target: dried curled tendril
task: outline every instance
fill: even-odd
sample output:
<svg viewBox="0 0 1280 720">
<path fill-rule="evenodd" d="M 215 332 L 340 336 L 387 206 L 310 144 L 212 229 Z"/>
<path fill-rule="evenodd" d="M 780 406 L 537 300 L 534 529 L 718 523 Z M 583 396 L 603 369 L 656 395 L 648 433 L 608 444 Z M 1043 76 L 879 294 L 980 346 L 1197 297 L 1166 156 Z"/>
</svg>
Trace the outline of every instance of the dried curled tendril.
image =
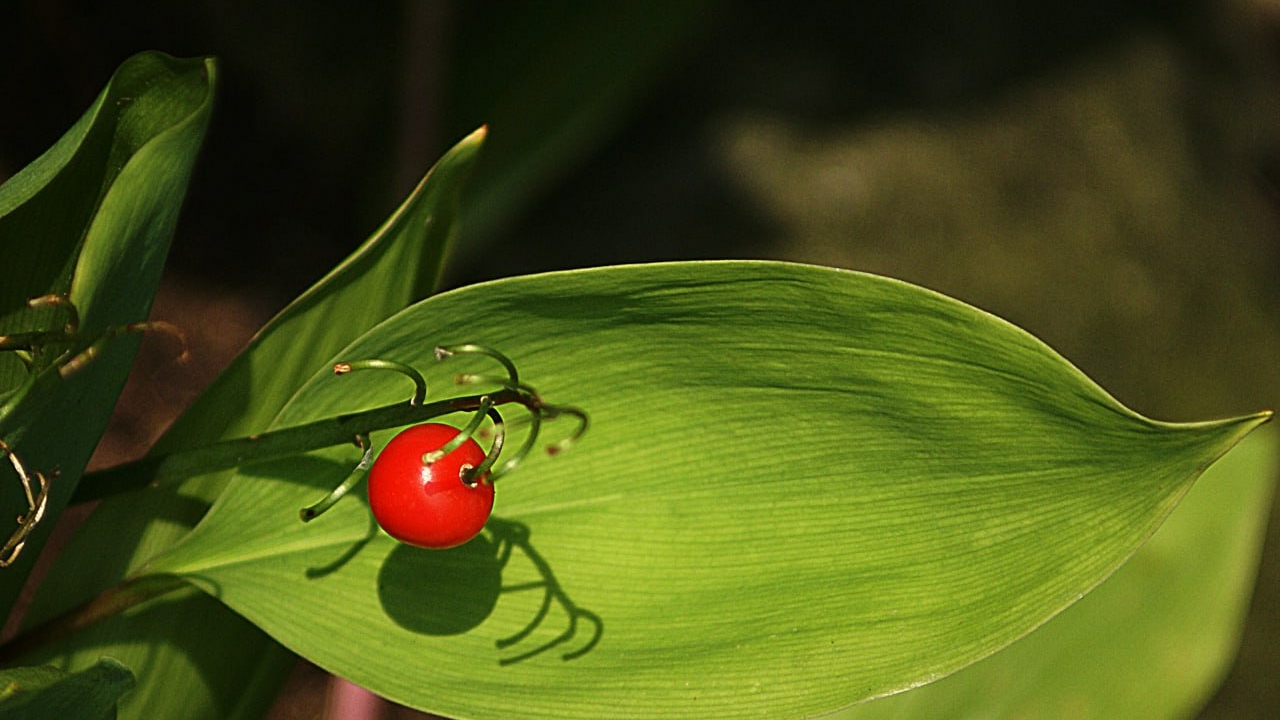
<svg viewBox="0 0 1280 720">
<path fill-rule="evenodd" d="M 30 534 L 43 517 L 46 509 L 48 499 L 49 479 L 41 472 L 29 473 L 20 460 L 3 441 L 0 441 L 0 453 L 7 455 L 21 483 L 29 510 L 17 518 L 18 526 L 0 551 L 0 567 L 8 567 L 16 561 L 24 547 Z M 38 487 L 33 490 L 32 483 L 33 479 Z"/>
<path fill-rule="evenodd" d="M 26 365 L 32 385 L 23 389 L 29 392 L 38 380 L 69 377 L 91 363 L 111 340 L 122 335 L 158 331 L 174 336 L 182 343 L 182 351 L 178 361 L 185 361 L 188 355 L 185 336 L 174 325 L 161 321 L 139 322 L 108 328 L 87 340 L 81 331 L 79 311 L 66 294 L 49 294 L 28 299 L 26 308 L 34 311 L 52 307 L 65 315 L 62 325 L 52 329 L 21 332 L 0 335 L 0 352 L 10 352 Z M 28 470 L 14 450 L 0 437 L 0 453 L 8 458 L 22 487 L 28 510 L 17 517 L 18 526 L 0 550 L 0 567 L 9 567 L 19 558 L 32 532 L 46 514 L 50 481 L 57 475 L 56 471 L 48 474 Z M 15 405 L 7 404 L 0 408 L 0 424 L 7 420 Z"/>
<path fill-rule="evenodd" d="M 65 313 L 66 317 L 61 327 L 55 329 L 23 332 L 0 335 L 0 352 L 12 352 L 33 372 L 52 367 L 65 379 L 90 364 L 113 339 L 123 335 L 158 332 L 174 337 L 182 347 L 177 362 L 186 362 L 189 356 L 186 335 L 173 324 L 159 320 L 130 323 L 105 329 L 95 335 L 84 346 L 79 345 L 86 339 L 81 331 L 79 311 L 66 294 L 51 294 L 31 298 L 26 304 L 28 309 L 55 308 Z"/>
</svg>

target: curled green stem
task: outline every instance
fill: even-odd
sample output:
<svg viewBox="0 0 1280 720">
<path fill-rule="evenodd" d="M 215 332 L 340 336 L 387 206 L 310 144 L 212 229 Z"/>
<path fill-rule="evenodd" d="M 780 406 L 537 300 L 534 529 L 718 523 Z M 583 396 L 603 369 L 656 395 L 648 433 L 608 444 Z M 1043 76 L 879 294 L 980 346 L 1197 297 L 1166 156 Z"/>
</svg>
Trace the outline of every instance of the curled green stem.
<svg viewBox="0 0 1280 720">
<path fill-rule="evenodd" d="M 574 431 L 560 440 L 547 446 L 546 450 L 548 454 L 555 455 L 567 450 L 586 433 L 589 423 L 589 416 L 585 411 L 574 406 L 544 405 L 540 408 L 547 419 L 554 419 L 563 415 L 572 416 L 578 420 L 578 424 Z"/>
<path fill-rule="evenodd" d="M 493 440 L 489 450 L 480 464 L 467 471 L 464 480 L 473 485 L 481 479 L 491 483 L 495 477 L 489 474 L 491 469 L 498 459 L 505 443 L 506 432 L 505 423 L 499 411 L 491 406 L 486 412 L 492 421 L 494 428 Z"/>
<path fill-rule="evenodd" d="M 418 406 L 424 403 L 427 392 L 426 381 L 420 373 L 412 367 L 402 363 L 375 359 L 347 362 L 341 362 L 334 365 L 334 372 L 337 376 L 356 371 L 370 369 L 390 370 L 404 375 L 414 382 L 415 389 L 414 394 L 409 401 L 410 405 Z"/>
<path fill-rule="evenodd" d="M 529 429 L 522 444 L 502 466 L 490 475 L 491 482 L 496 480 L 514 470 L 530 452 L 536 443 L 541 425 L 541 415 L 536 412 L 532 412 L 528 415 Z"/>
<path fill-rule="evenodd" d="M 462 428 L 456 436 L 436 450 L 425 453 L 422 458 L 423 463 L 428 465 L 438 461 L 460 447 L 476 433 L 488 413 L 493 407 L 493 400 L 489 395 L 481 396 L 480 406 L 467 425 Z"/>
<path fill-rule="evenodd" d="M 441 361 L 453 356 L 466 354 L 475 355 L 481 355 L 492 358 L 502 364 L 508 375 L 508 380 L 497 383 L 509 388 L 516 388 L 520 386 L 518 371 L 513 362 L 503 354 L 491 348 L 476 344 L 464 344 L 455 346 L 438 346 L 435 350 L 436 360 Z"/>
<path fill-rule="evenodd" d="M 343 483 L 336 487 L 332 491 L 319 501 L 300 510 L 299 515 L 302 522 L 309 522 L 325 512 L 352 490 L 362 479 L 372 460 L 373 449 L 367 434 L 357 434 L 356 442 L 363 452 L 362 458 Z"/>
</svg>

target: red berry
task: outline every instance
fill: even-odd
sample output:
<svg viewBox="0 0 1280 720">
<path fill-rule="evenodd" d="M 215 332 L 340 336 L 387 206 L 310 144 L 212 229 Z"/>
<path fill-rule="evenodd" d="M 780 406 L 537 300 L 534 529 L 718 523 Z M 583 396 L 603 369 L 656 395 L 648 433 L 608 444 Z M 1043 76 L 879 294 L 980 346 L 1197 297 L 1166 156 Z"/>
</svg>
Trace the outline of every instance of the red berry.
<svg viewBox="0 0 1280 720">
<path fill-rule="evenodd" d="M 424 456 L 440 448 L 458 435 L 459 429 L 445 424 L 427 423 L 408 428 L 397 435 L 385 446 L 369 472 L 368 495 L 372 512 L 379 525 L 391 536 L 405 543 L 423 548 L 444 549 L 463 544 L 477 535 L 488 520 L 494 501 L 494 488 L 485 476 L 472 485 L 466 482 L 465 471 L 482 463 L 486 453 L 475 440 L 470 438 L 447 455 L 430 463 L 424 462 Z"/>
</svg>

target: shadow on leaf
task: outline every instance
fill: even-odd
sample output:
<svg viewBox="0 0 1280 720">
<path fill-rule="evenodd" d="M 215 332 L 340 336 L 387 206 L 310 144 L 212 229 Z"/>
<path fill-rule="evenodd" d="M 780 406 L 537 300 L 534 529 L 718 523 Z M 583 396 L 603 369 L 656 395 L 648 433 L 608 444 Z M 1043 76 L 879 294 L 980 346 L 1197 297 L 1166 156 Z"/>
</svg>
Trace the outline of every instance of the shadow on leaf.
<svg viewBox="0 0 1280 720">
<path fill-rule="evenodd" d="M 501 569 L 494 543 L 482 535 L 461 546 L 447 550 L 431 551 L 398 544 L 387 557 L 378 575 L 378 592 L 380 601 L 387 615 L 398 624 L 413 632 L 430 635 L 454 635 L 473 629 L 489 616 L 496 604 L 501 587 Z"/>
<path fill-rule="evenodd" d="M 604 624 L 597 614 L 576 605 L 558 582 L 549 564 L 531 543 L 529 527 L 519 523 L 491 517 L 485 533 L 459 547 L 441 551 L 430 551 L 398 544 L 387 557 L 378 575 L 378 593 L 383 609 L 394 622 L 415 633 L 440 636 L 460 634 L 477 627 L 492 613 L 501 594 L 541 591 L 541 603 L 525 627 L 513 635 L 495 641 L 499 651 L 532 644 L 537 633 L 549 619 L 563 614 L 566 627 L 553 637 L 498 661 L 501 666 L 521 662 L 575 640 L 583 623 L 591 626 L 591 637 L 560 656 L 567 661 L 583 656 L 599 643 Z M 517 551 L 533 565 L 540 580 L 503 586 L 502 573 Z M 551 612 L 559 606 L 561 614 Z"/>
<path fill-rule="evenodd" d="M 332 561 L 322 566 L 308 568 L 305 574 L 308 579 L 315 579 L 327 576 L 341 569 L 361 552 L 378 534 L 378 525 L 373 516 L 369 514 L 367 532 L 363 537 L 348 548 L 339 556 Z"/>
<path fill-rule="evenodd" d="M 497 641 L 496 645 L 501 650 L 515 647 L 531 637 L 549 617 L 553 606 L 559 605 L 566 618 L 566 628 L 553 638 L 513 656 L 501 659 L 499 665 L 514 664 L 534 657 L 570 641 L 578 634 L 579 620 L 591 624 L 591 636 L 580 646 L 561 655 L 565 662 L 583 656 L 598 644 L 603 633 L 603 622 L 598 615 L 575 604 L 557 581 L 548 562 L 536 550 L 530 541 L 530 530 L 525 524 L 491 518 L 488 527 L 498 545 L 498 564 L 504 568 L 517 548 L 537 570 L 541 580 L 502 587 L 501 593 L 511 593 L 542 590 L 543 597 L 538 610 L 524 628 L 515 634 Z"/>
</svg>

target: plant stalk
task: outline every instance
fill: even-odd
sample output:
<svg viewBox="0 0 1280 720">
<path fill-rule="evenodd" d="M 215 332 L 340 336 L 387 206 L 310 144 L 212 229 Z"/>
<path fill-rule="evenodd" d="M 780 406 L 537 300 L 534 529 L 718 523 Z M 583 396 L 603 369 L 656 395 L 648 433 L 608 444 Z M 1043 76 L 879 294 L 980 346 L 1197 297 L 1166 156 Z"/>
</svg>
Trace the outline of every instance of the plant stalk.
<svg viewBox="0 0 1280 720">
<path fill-rule="evenodd" d="M 358 435 L 413 424 L 446 414 L 479 410 L 487 397 L 494 406 L 517 403 L 527 406 L 538 401 L 515 389 L 504 388 L 499 390 L 416 405 L 406 402 L 338 416 L 251 436 L 231 439 L 168 454 L 151 456 L 86 475 L 78 485 L 71 500 L 73 504 L 103 499 L 126 491 L 158 486 L 190 477 L 233 468 L 247 463 L 291 456 L 322 448 L 353 442 Z"/>
<path fill-rule="evenodd" d="M 144 575 L 127 580 L 104 591 L 79 606 L 22 633 L 0 645 L 0 667 L 12 665 L 21 657 L 41 647 L 54 643 L 102 620 L 119 614 L 146 601 L 192 586 L 186 581 L 175 575 Z"/>
</svg>

